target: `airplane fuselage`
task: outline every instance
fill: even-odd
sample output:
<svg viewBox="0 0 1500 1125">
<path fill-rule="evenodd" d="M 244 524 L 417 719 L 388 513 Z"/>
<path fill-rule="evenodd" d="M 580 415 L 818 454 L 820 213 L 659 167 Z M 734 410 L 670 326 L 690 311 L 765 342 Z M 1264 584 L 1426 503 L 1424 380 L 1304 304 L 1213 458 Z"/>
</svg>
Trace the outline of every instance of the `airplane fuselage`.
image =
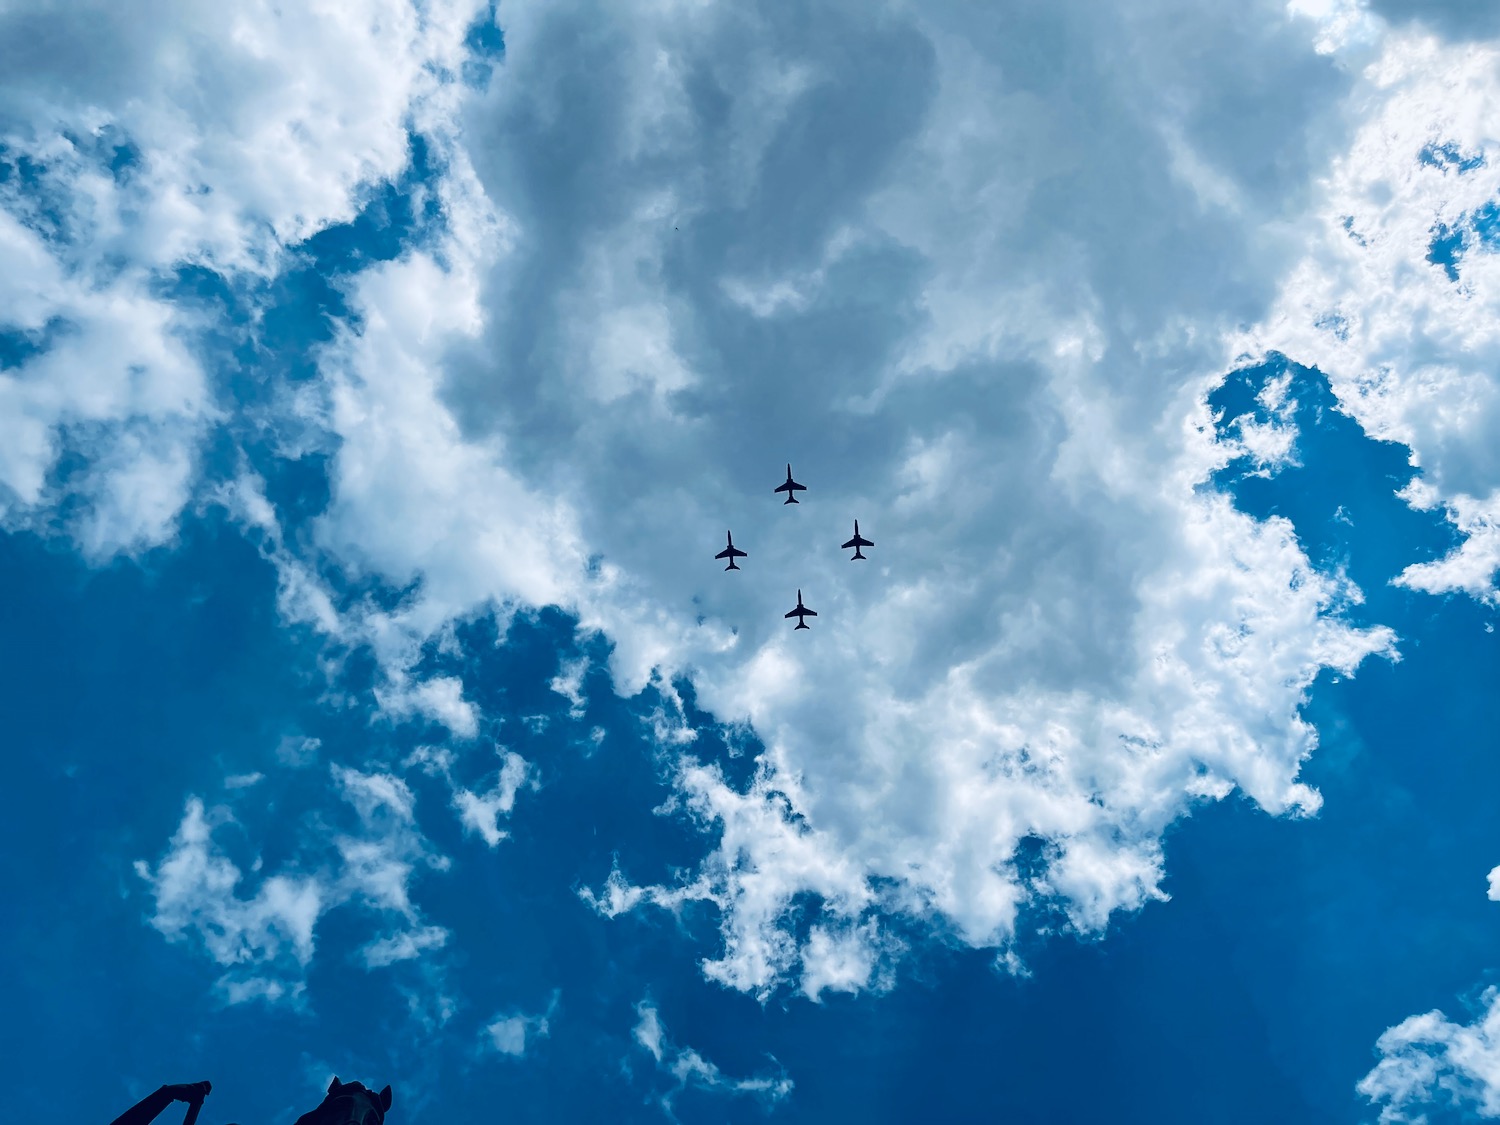
<svg viewBox="0 0 1500 1125">
<path fill-rule="evenodd" d="M 726 559 L 730 561 L 724 570 L 740 570 L 735 561 L 736 557 L 748 557 L 747 553 L 735 547 L 732 541 L 732 532 L 726 531 L 727 547 L 715 555 L 715 559 Z"/>
<path fill-rule="evenodd" d="M 787 464 L 787 477 L 784 483 L 773 490 L 775 492 L 785 492 L 788 493 L 783 505 L 800 503 L 796 498 L 796 492 L 800 490 L 806 490 L 806 486 L 801 485 L 793 480 L 790 464 Z"/>
<path fill-rule="evenodd" d="M 806 607 L 803 603 L 800 588 L 797 592 L 797 604 L 795 608 L 784 615 L 785 618 L 798 617 L 798 625 L 793 629 L 804 629 L 809 628 L 804 618 L 808 616 L 817 616 L 816 612 Z"/>
<path fill-rule="evenodd" d="M 860 549 L 864 546 L 874 546 L 873 542 L 861 537 L 858 520 L 854 520 L 854 536 L 842 545 L 841 549 L 854 548 L 855 552 L 850 561 L 866 558 Z"/>
</svg>

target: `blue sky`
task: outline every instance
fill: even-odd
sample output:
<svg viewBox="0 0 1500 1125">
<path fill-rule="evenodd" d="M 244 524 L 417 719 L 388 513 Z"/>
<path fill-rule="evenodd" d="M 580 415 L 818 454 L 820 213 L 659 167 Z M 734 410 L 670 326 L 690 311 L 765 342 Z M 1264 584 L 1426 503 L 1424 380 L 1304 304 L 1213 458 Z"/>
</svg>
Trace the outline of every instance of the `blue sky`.
<svg viewBox="0 0 1500 1125">
<path fill-rule="evenodd" d="M 1 1049 L 17 1115 L 107 1120 L 162 1081 L 213 1080 L 205 1123 L 291 1120 L 335 1075 L 396 1090 L 391 1120 L 842 1121 L 1459 1121 L 1500 1114 L 1500 833 L 1488 808 L 1499 777 L 1500 592 L 1500 262 L 1492 229 L 1500 195 L 1500 44 L 1478 8 L 1347 2 L 992 6 L 501 5 L 369 0 L 350 18 L 165 1 L 144 21 L 65 5 L 0 11 L 0 657 L 6 760 Z M 853 568 L 836 549 L 856 517 L 877 546 Z M 788 459 L 810 490 L 793 509 L 770 493 Z M 726 525 L 751 556 L 730 576 L 712 558 Z M 800 587 L 820 616 L 794 637 L 782 615 Z"/>
</svg>

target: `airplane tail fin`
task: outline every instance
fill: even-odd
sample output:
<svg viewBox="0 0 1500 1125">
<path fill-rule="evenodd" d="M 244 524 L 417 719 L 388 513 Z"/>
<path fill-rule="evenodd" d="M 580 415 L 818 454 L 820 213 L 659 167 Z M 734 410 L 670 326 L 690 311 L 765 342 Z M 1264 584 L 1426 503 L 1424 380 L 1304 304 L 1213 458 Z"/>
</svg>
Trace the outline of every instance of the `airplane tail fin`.
<svg viewBox="0 0 1500 1125">
<path fill-rule="evenodd" d="M 726 571 L 731 570 L 736 570 L 740 569 L 735 562 L 732 557 L 725 569 Z"/>
<path fill-rule="evenodd" d="M 810 627 L 806 624 L 805 620 L 799 619 L 799 624 L 794 628 L 794 632 L 797 629 L 810 629 Z"/>
<path fill-rule="evenodd" d="M 857 546 L 855 552 L 850 561 L 867 558 L 861 552 Z"/>
</svg>

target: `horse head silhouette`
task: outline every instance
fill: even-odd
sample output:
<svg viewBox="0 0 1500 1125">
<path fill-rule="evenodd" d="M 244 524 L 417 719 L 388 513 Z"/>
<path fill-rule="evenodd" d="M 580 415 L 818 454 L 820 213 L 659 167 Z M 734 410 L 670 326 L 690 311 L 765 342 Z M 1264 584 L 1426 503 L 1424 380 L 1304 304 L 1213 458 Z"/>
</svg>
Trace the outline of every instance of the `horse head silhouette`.
<svg viewBox="0 0 1500 1125">
<path fill-rule="evenodd" d="M 343 1083 L 334 1075 L 323 1100 L 316 1108 L 298 1118 L 295 1125 L 383 1125 L 385 1116 L 392 1104 L 392 1091 L 389 1084 L 377 1093 L 358 1082 Z"/>
</svg>

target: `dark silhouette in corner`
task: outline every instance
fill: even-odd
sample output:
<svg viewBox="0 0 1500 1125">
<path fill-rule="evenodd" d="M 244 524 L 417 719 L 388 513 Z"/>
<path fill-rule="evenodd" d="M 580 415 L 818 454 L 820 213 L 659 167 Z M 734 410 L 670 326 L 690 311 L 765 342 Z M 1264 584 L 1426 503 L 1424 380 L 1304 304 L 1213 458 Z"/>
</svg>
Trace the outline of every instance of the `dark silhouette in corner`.
<svg viewBox="0 0 1500 1125">
<path fill-rule="evenodd" d="M 189 1108 L 185 1121 L 189 1123 L 195 1121 L 204 1099 L 211 1090 L 211 1084 L 208 1080 L 194 1083 L 163 1085 L 116 1118 L 110 1125 L 148 1125 L 173 1101 L 189 1102 Z"/>
<path fill-rule="evenodd" d="M 336 1075 L 332 1080 L 323 1101 L 314 1109 L 298 1118 L 295 1125 L 382 1125 L 392 1102 L 392 1092 L 389 1084 L 377 1093 L 358 1082 L 342 1083 Z M 164 1085 L 120 1115 L 111 1125 L 148 1125 L 173 1101 L 185 1101 L 189 1106 L 183 1125 L 194 1125 L 205 1098 L 212 1090 L 208 1080 L 196 1083 Z"/>
</svg>

